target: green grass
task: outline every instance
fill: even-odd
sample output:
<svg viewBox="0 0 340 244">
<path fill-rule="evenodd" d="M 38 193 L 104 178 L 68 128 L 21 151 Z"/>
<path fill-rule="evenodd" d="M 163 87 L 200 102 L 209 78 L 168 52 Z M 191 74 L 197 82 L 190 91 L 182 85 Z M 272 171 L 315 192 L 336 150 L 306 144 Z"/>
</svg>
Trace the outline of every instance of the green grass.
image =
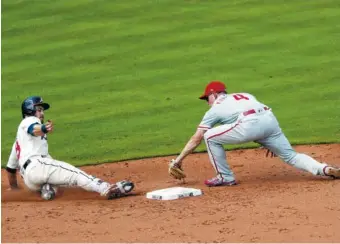
<svg viewBox="0 0 340 244">
<path fill-rule="evenodd" d="M 46 117 L 55 121 L 55 132 L 49 136 L 50 153 L 56 158 L 78 165 L 83 164 L 178 153 L 195 130 L 208 107 L 198 99 L 208 81 L 218 79 L 226 83 L 230 92 L 251 92 L 274 110 L 287 136 L 292 143 L 340 142 L 339 120 L 340 116 L 340 2 L 335 0 L 311 1 L 278 0 L 274 1 L 244 0 L 187 1 L 167 0 L 158 1 L 144 0 L 124 1 L 82 0 L 39 1 L 3 0 L 2 5 L 2 139 L 2 166 L 6 163 L 20 119 L 20 106 L 23 99 L 30 95 L 40 95 L 52 105 Z M 202 143 L 198 151 L 206 149 Z"/>
</svg>

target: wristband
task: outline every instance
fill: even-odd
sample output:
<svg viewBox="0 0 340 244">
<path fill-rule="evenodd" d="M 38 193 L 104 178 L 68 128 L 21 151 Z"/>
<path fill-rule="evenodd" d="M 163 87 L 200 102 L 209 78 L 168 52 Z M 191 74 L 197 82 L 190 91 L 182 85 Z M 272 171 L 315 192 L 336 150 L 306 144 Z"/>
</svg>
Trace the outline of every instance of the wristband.
<svg viewBox="0 0 340 244">
<path fill-rule="evenodd" d="M 45 125 L 43 124 L 41 127 L 41 131 L 46 134 L 47 132 L 48 134 L 48 132 Z"/>
<path fill-rule="evenodd" d="M 15 174 L 16 173 L 16 169 L 11 169 L 13 168 L 6 167 L 6 171 L 10 173 Z"/>
</svg>

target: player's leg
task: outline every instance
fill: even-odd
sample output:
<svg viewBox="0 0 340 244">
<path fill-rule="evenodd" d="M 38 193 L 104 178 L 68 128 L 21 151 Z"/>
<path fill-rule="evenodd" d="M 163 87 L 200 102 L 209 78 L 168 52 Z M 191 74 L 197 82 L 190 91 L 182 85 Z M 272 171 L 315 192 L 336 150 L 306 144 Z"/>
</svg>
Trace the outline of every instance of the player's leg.
<svg viewBox="0 0 340 244">
<path fill-rule="evenodd" d="M 49 158 L 40 158 L 35 161 L 35 167 L 31 169 L 28 177 L 31 182 L 37 185 L 41 184 L 48 183 L 54 186 L 79 187 L 84 189 L 84 190 L 96 192 L 100 193 L 102 196 L 106 196 L 111 199 L 111 195 L 118 196 L 117 193 L 127 193 L 133 189 L 133 185 L 132 182 L 125 181 L 119 182 L 115 184 L 111 184 L 103 181 L 90 175 L 76 167 L 67 163 Z M 34 171 L 40 171 L 41 177 L 35 177 Z"/>
<path fill-rule="evenodd" d="M 232 124 L 228 124 L 215 127 L 207 131 L 204 136 L 205 141 L 210 160 L 216 171 L 218 175 L 217 178 L 222 179 L 227 182 L 234 182 L 234 177 L 232 172 L 227 162 L 226 158 L 226 154 L 223 145 L 234 144 L 240 144 L 253 141 L 263 137 L 270 132 L 266 131 L 268 118 L 272 112 L 261 109 L 252 115 L 248 116 L 240 115 L 239 120 Z M 213 182 L 217 182 L 217 180 L 213 180 Z"/>
<path fill-rule="evenodd" d="M 234 177 L 227 162 L 225 151 L 223 147 L 224 144 L 240 144 L 255 141 L 261 138 L 265 138 L 273 133 L 273 130 L 278 127 L 277 120 L 271 111 L 260 109 L 254 114 L 247 116 L 240 115 L 239 119 L 236 123 L 223 125 L 213 128 L 207 131 L 204 136 L 205 141 L 210 160 L 218 175 L 217 179 L 221 179 L 224 181 L 230 182 L 234 181 Z M 214 180 L 211 182 L 218 182 L 218 180 Z"/>
<path fill-rule="evenodd" d="M 324 163 L 320 163 L 311 157 L 307 155 L 302 153 L 298 153 L 294 150 L 286 137 L 278 126 L 275 132 L 269 136 L 263 139 L 256 141 L 271 151 L 278 156 L 285 162 L 297 168 L 311 173 L 314 175 L 322 175 L 340 177 L 340 171 L 332 167 L 328 166 Z"/>
<path fill-rule="evenodd" d="M 24 182 L 27 187 L 32 191 L 38 192 L 39 191 L 40 191 L 41 186 L 40 184 L 36 184 L 32 182 L 31 182 L 29 177 L 23 177 Z"/>
<path fill-rule="evenodd" d="M 43 175 L 43 171 L 38 169 L 34 163 L 27 168 L 21 172 L 21 174 L 23 178 L 25 184 L 31 191 L 39 193 L 42 198 L 46 200 L 53 200 L 55 197 L 58 191 L 58 187 L 56 186 L 51 185 L 47 183 L 43 184 L 41 184 L 39 179 L 43 180 L 44 176 Z M 31 175 L 30 171 L 32 167 L 35 168 L 34 173 L 32 174 Z M 34 177 L 34 179 L 32 182 L 31 178 L 32 178 Z M 38 184 L 34 182 L 39 182 Z M 29 176 L 33 176 L 33 177 L 29 177 Z"/>
<path fill-rule="evenodd" d="M 217 174 L 217 177 L 205 181 L 206 186 L 232 185 L 235 185 L 235 178 L 233 173 L 228 164 L 226 157 L 226 153 L 223 146 L 225 144 L 238 144 L 243 142 L 244 138 L 242 126 L 237 123 L 233 123 L 235 124 L 230 124 L 218 126 L 213 128 L 209 130 L 205 133 L 204 138 L 206 146 L 210 161 L 214 168 Z"/>
<path fill-rule="evenodd" d="M 88 191 L 92 191 L 100 193 L 102 192 L 101 186 L 103 188 L 109 183 L 103 182 L 96 178 L 87 174 L 81 170 L 71 165 L 64 162 L 55 160 L 48 158 L 33 158 L 32 161 L 32 167 L 26 170 L 26 178 L 28 182 L 32 185 L 39 186 L 45 183 L 48 183 L 56 186 L 73 187 L 77 186 L 82 188 Z M 103 183 L 102 185 L 99 183 Z"/>
</svg>

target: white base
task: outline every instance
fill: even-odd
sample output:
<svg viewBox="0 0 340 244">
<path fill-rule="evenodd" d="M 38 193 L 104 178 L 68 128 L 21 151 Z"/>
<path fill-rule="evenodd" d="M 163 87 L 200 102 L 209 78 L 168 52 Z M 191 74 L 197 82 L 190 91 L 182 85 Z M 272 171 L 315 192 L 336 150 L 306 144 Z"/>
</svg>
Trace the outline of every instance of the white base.
<svg viewBox="0 0 340 244">
<path fill-rule="evenodd" d="M 202 195 L 202 191 L 199 189 L 190 188 L 178 187 L 174 187 L 170 188 L 162 189 L 150 192 L 149 191 L 146 195 L 146 198 L 150 199 L 159 200 L 173 200 L 187 197 L 196 196 Z"/>
</svg>

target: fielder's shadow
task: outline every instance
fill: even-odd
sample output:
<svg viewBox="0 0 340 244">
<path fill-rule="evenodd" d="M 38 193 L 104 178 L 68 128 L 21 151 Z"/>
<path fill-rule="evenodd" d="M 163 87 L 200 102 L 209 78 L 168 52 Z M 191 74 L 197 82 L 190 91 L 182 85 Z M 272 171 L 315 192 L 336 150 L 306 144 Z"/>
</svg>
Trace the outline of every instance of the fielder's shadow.
<svg viewBox="0 0 340 244">
<path fill-rule="evenodd" d="M 171 184 L 170 188 L 172 186 L 196 186 L 203 183 L 203 180 L 202 182 L 198 180 L 190 179 L 189 180 L 185 179 L 186 180 L 176 180 L 168 181 L 166 182 Z"/>
</svg>

